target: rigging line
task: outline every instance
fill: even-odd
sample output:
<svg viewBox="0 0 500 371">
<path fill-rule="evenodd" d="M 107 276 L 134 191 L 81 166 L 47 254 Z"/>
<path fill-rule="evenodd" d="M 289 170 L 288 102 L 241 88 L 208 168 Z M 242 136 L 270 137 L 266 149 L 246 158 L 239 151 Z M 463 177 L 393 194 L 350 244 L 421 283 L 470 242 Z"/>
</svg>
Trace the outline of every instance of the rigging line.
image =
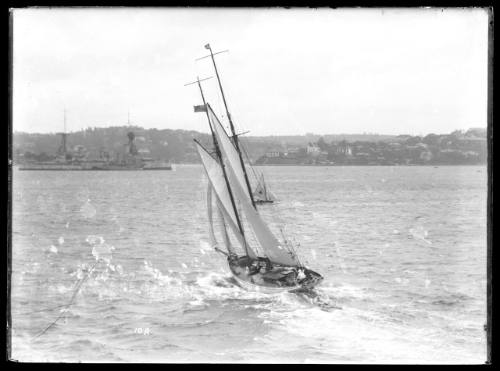
<svg viewBox="0 0 500 371">
<path fill-rule="evenodd" d="M 237 253 L 238 252 L 240 252 L 238 246 L 242 245 L 238 242 L 238 238 L 235 236 L 235 232 L 229 228 L 229 230 L 228 231 L 227 226 L 223 218 L 219 218 L 217 221 L 217 226 L 219 231 L 223 231 L 219 233 L 226 233 L 228 242 L 234 250 L 238 249 Z M 231 240 L 231 236 L 236 239 L 236 243 L 234 245 Z M 241 247 L 245 253 L 245 247 L 241 246 Z M 221 237 L 224 238 L 224 236 Z"/>
<path fill-rule="evenodd" d="M 99 260 L 97 260 L 86 275 L 78 282 L 75 288 L 75 290 L 69 302 L 66 306 L 65 310 L 61 312 L 57 318 L 43 330 L 33 337 L 32 340 L 36 339 L 42 335 L 58 322 L 66 313 L 67 309 L 71 306 L 82 285 L 90 275 L 93 271 L 97 264 L 98 264 Z"/>
<path fill-rule="evenodd" d="M 225 111 L 222 93 L 216 84 L 216 82 L 213 82 L 212 87 L 211 87 L 209 92 L 215 90 L 216 99 L 214 99 L 219 117 L 221 118 L 221 124 L 223 124 L 224 128 L 229 128 L 229 120 L 227 116 Z"/>
<path fill-rule="evenodd" d="M 221 93 L 219 89 L 216 89 L 217 93 L 217 107 L 221 117 L 221 119 L 225 120 L 229 122 L 228 119 L 227 115 L 223 107 L 223 98 Z M 226 125 L 229 128 L 228 122 Z"/>
<path fill-rule="evenodd" d="M 244 154 L 248 161 L 249 166 L 252 171 L 253 174 L 257 182 L 259 181 L 259 178 L 257 173 L 253 166 L 247 151 L 245 145 L 240 146 L 242 147 Z M 243 144 L 241 140 L 240 143 L 242 143 Z"/>
<path fill-rule="evenodd" d="M 303 266 L 302 262 L 295 248 L 293 241 L 285 236 L 284 231 L 283 232 L 284 227 L 280 227 L 280 232 L 282 236 L 285 246 L 286 249 L 293 254 L 293 255 L 301 267 L 302 266 Z"/>
<path fill-rule="evenodd" d="M 231 113 L 231 117 L 235 131 L 240 133 L 244 132 L 248 130 L 248 127 L 244 121 L 245 120 L 241 120 L 241 116 L 237 113 L 242 111 L 241 110 L 237 101 L 238 100 L 234 100 L 234 104 L 232 101 L 232 105 L 235 109 L 234 111 L 236 111 L 236 115 L 234 113 Z M 229 86 L 229 89 L 225 88 L 230 92 L 231 92 L 231 88 Z M 236 122 L 234 120 L 236 116 Z"/>
<path fill-rule="evenodd" d="M 285 246 L 287 250 L 291 251 L 295 256 L 300 263 L 299 256 L 295 247 L 295 245 L 299 246 L 294 236 L 287 236 L 288 232 L 284 231 L 287 229 L 287 225 L 282 216 L 281 208 L 277 205 L 273 205 L 273 207 L 265 209 L 271 213 L 272 217 L 276 224 L 276 226 L 279 230 Z"/>
<path fill-rule="evenodd" d="M 246 143 L 241 140 L 239 140 L 240 145 L 240 149 L 242 149 L 243 153 L 252 172 L 253 177 L 254 176 L 257 183 L 258 184 L 260 180 L 260 176 L 262 173 L 258 174 L 253 165 L 247 150 L 247 145 L 250 146 L 248 142 Z M 241 132 L 245 132 L 246 128 L 246 125 L 241 125 L 241 121 L 238 119 L 236 123 L 233 122 L 233 124 L 238 131 Z M 234 104 L 234 105 L 238 111 L 238 104 Z M 234 118 L 234 115 L 231 116 Z"/>
</svg>

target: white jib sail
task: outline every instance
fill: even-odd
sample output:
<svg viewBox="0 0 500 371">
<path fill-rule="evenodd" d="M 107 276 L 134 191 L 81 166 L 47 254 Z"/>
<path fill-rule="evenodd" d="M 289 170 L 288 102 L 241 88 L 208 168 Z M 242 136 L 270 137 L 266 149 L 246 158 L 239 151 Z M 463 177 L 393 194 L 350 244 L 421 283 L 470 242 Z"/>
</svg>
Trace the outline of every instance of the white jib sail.
<svg viewBox="0 0 500 371">
<path fill-rule="evenodd" d="M 197 143 L 196 146 L 198 151 L 208 178 L 211 185 L 217 197 L 219 209 L 222 211 L 226 221 L 232 231 L 240 243 L 247 251 L 249 256 L 253 258 L 257 256 L 248 244 L 244 237 L 239 230 L 237 220 L 224 177 L 221 166 L 208 152 Z"/>
<path fill-rule="evenodd" d="M 219 248 L 219 244 L 215 236 L 213 214 L 213 208 L 212 199 L 215 198 L 216 202 L 216 206 L 218 217 L 220 221 L 221 232 L 225 247 L 230 254 L 236 254 L 232 247 L 226 227 L 224 219 L 223 212 L 221 209 L 223 207 L 218 199 L 217 195 L 213 194 L 214 192 L 210 182 L 209 181 L 207 189 L 207 208 L 209 224 L 209 233 L 211 245 L 215 248 Z M 243 245 L 243 240 L 242 236 L 238 234 L 237 238 Z"/>
<path fill-rule="evenodd" d="M 254 232 L 257 239 L 260 245 L 265 252 L 267 256 L 272 262 L 285 265 L 294 266 L 300 265 L 296 256 L 293 252 L 284 247 L 280 243 L 252 205 L 246 194 L 244 189 L 237 180 L 237 176 L 231 165 L 229 163 L 226 167 L 233 194 L 240 202 L 242 210 Z"/>
<path fill-rule="evenodd" d="M 218 215 L 220 222 L 220 226 L 221 232 L 224 242 L 225 245 L 229 253 L 233 254 L 237 254 L 236 253 L 231 244 L 231 243 L 226 227 L 224 216 L 219 202 L 217 202 L 217 206 Z M 240 241 L 240 244 L 242 244 L 242 241 Z"/>
<path fill-rule="evenodd" d="M 231 141 L 225 130 L 217 117 L 210 106 L 207 103 L 208 111 L 209 115 L 212 126 L 217 138 L 218 143 L 224 158 L 226 164 L 229 163 L 234 170 L 237 179 L 239 183 L 244 191 L 247 198 L 251 201 L 251 197 L 249 193 L 245 178 L 244 171 L 242 167 L 239 155 L 234 145 Z"/>
<path fill-rule="evenodd" d="M 197 148 L 209 181 L 213 188 L 230 219 L 237 226 L 237 221 L 228 191 L 221 167 L 217 162 L 206 150 L 196 143 Z"/>
<path fill-rule="evenodd" d="M 218 247 L 218 243 L 215 237 L 214 229 L 213 224 L 212 200 L 212 187 L 210 183 L 211 182 L 208 182 L 207 193 L 207 211 L 209 223 L 209 233 L 210 241 L 211 245 L 213 248 Z"/>
</svg>

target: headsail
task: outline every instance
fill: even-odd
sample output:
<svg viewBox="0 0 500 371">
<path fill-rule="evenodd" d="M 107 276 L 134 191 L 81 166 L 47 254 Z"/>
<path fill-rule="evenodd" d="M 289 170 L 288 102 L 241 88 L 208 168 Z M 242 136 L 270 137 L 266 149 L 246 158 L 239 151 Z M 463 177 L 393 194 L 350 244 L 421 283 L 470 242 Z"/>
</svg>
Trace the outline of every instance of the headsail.
<svg viewBox="0 0 500 371">
<path fill-rule="evenodd" d="M 215 237 L 214 229 L 213 224 L 212 200 L 212 187 L 210 183 L 210 181 L 207 188 L 207 209 L 209 224 L 209 232 L 210 240 L 212 247 L 217 247 L 218 243 Z"/>
<path fill-rule="evenodd" d="M 225 161 L 227 163 L 231 165 L 235 172 L 236 178 L 238 182 L 244 191 L 245 195 L 251 201 L 251 197 L 245 180 L 244 170 L 242 168 L 238 152 L 237 151 L 227 134 L 219 120 L 213 111 L 209 104 L 207 104 L 208 112 L 212 126 Z"/>
<path fill-rule="evenodd" d="M 261 248 L 264 250 L 267 256 L 272 262 L 285 265 L 294 266 L 300 265 L 296 255 L 284 246 L 282 246 L 267 225 L 262 219 L 259 214 L 254 208 L 251 202 L 246 195 L 245 191 L 236 179 L 238 178 L 234 170 L 230 164 L 227 165 L 227 171 L 235 196 L 240 202 L 242 210 L 253 230 Z"/>
<path fill-rule="evenodd" d="M 221 166 L 208 152 L 197 143 L 195 143 L 208 178 L 218 199 L 221 211 L 223 212 L 225 219 L 236 237 L 243 247 L 245 247 L 249 256 L 255 259 L 256 255 L 255 252 L 251 249 L 238 227 L 237 218 L 234 211 L 221 167 Z"/>
<path fill-rule="evenodd" d="M 219 218 L 221 222 L 220 225 L 221 232 L 224 242 L 225 245 L 227 249 L 230 254 L 236 254 L 231 244 L 231 242 L 227 231 L 224 217 L 223 212 L 221 209 L 221 206 L 219 201 L 217 201 L 217 209 Z"/>
<path fill-rule="evenodd" d="M 221 232 L 224 243 L 229 254 L 236 254 L 232 247 L 227 231 L 225 224 L 223 211 L 221 210 L 223 207 L 217 196 L 214 192 L 213 188 L 210 181 L 207 188 L 207 207 L 209 223 L 209 233 L 211 245 L 215 248 L 220 246 L 215 236 L 214 224 L 213 217 L 213 204 L 212 199 L 215 198 L 218 217 L 220 221 L 221 227 Z M 243 245 L 243 240 L 241 237 L 241 242 Z"/>
</svg>

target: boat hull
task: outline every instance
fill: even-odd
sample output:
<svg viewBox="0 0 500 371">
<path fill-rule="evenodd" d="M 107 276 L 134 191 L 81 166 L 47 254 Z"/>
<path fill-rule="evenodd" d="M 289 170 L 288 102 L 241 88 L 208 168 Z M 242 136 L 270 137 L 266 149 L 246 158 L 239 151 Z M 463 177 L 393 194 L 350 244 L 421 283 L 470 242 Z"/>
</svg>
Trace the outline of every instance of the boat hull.
<svg viewBox="0 0 500 371">
<path fill-rule="evenodd" d="M 245 256 L 243 257 L 229 257 L 228 261 L 230 269 L 235 279 L 240 286 L 250 291 L 254 291 L 272 294 L 276 293 L 309 290 L 319 284 L 324 279 L 321 275 L 309 269 L 302 267 L 298 267 L 275 265 L 266 268 L 266 263 L 260 265 L 265 259 L 254 260 Z"/>
<path fill-rule="evenodd" d="M 172 167 L 170 166 L 165 166 L 161 167 L 144 167 L 143 170 L 172 170 Z"/>
<path fill-rule="evenodd" d="M 248 291 L 261 293 L 268 294 L 277 294 L 285 292 L 293 291 L 294 289 L 292 288 L 279 287 L 261 286 L 242 279 L 233 273 L 233 276 L 239 286 L 243 288 Z M 296 287 L 295 289 L 300 289 L 300 287 Z"/>
<path fill-rule="evenodd" d="M 267 204 L 274 203 L 274 200 L 255 200 L 255 203 L 258 204 Z"/>
</svg>

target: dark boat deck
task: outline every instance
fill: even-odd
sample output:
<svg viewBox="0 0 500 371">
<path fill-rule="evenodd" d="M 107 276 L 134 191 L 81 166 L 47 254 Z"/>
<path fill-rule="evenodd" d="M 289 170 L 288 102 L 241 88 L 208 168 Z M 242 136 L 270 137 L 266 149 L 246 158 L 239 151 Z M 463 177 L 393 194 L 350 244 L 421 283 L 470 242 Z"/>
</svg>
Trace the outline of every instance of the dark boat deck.
<svg viewBox="0 0 500 371">
<path fill-rule="evenodd" d="M 267 259 L 262 258 L 256 259 L 251 259 L 246 256 L 235 258 L 228 257 L 229 266 L 232 272 L 238 279 L 250 284 L 269 288 L 284 289 L 312 288 L 321 282 L 323 277 L 317 273 L 304 267 L 288 266 L 284 266 L 273 264 Z"/>
</svg>

